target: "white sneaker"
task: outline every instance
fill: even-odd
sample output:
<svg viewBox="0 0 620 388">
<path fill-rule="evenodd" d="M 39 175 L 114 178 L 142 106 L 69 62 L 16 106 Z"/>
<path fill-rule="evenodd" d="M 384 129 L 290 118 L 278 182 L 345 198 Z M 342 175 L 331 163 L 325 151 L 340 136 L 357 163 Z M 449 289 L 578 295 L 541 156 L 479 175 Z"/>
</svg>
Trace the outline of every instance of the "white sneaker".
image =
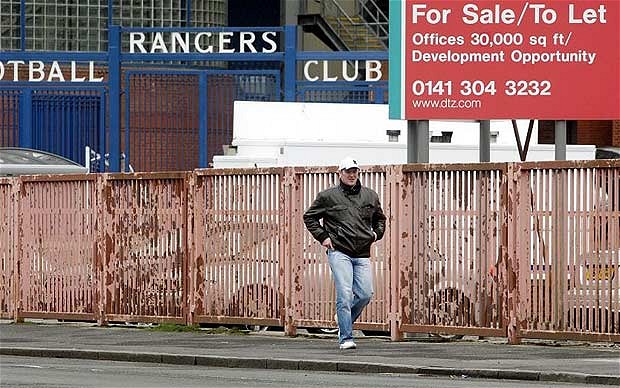
<svg viewBox="0 0 620 388">
<path fill-rule="evenodd" d="M 338 323 L 338 317 L 336 313 L 334 316 L 334 320 L 338 329 L 337 334 L 339 338 L 340 336 L 340 331 Z"/>
<path fill-rule="evenodd" d="M 356 349 L 356 344 L 351 340 L 348 340 L 340 344 L 340 350 Z"/>
</svg>

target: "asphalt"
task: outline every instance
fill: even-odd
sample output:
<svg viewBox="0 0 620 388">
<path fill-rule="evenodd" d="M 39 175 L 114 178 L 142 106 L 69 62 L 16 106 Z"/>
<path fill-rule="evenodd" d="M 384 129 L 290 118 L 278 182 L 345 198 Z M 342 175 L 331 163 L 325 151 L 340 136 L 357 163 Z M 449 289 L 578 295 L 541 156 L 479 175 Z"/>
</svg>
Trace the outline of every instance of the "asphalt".
<svg viewBox="0 0 620 388">
<path fill-rule="evenodd" d="M 299 335 L 293 338 L 284 336 L 282 332 L 259 332 L 241 333 L 230 330 L 206 330 L 185 332 L 159 331 L 152 328 L 119 326 L 100 327 L 88 324 L 58 323 L 51 321 L 25 324 L 0 323 L 0 355 L 73 358 L 247 368 L 353 372 L 360 373 L 405 373 L 467 377 L 615 385 L 620 386 L 620 344 L 565 341 L 525 341 L 520 345 L 508 345 L 504 339 L 469 337 L 456 341 L 438 342 L 428 337 L 413 337 L 401 342 L 392 342 L 386 337 L 356 337 L 357 350 L 339 351 L 335 335 Z"/>
</svg>

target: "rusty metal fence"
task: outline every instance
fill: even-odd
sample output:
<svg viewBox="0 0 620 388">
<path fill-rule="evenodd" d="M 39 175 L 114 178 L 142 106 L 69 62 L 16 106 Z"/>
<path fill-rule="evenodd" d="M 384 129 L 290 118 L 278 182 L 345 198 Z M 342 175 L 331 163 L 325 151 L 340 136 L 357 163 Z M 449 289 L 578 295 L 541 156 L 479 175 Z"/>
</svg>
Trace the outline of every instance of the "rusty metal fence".
<svg viewBox="0 0 620 388">
<path fill-rule="evenodd" d="M 497 265 L 501 252 L 501 230 L 507 227 L 502 214 L 506 201 L 502 194 L 505 190 L 506 164 L 479 164 L 475 165 L 414 165 L 401 167 L 402 179 L 395 182 L 400 186 L 397 191 L 396 203 L 399 207 L 395 221 L 396 235 L 401 237 L 398 254 L 394 255 L 399 275 L 397 288 L 400 292 L 396 321 L 400 324 L 400 330 L 410 332 L 428 332 L 442 334 L 471 334 L 501 336 L 505 334 L 505 327 L 502 315 L 506 308 L 502 292 L 505 287 L 505 274 L 502 266 Z M 491 268 L 499 268 L 499 272 L 493 272 Z"/>
<path fill-rule="evenodd" d="M 20 259 L 13 264 L 19 271 L 14 279 L 16 296 L 15 301 L 20 317 L 42 318 L 60 316 L 70 319 L 95 320 L 97 272 L 95 266 L 96 259 L 97 207 L 96 183 L 97 179 L 95 175 L 78 177 L 58 176 L 41 178 L 37 177 L 22 177 L 17 182 L 16 192 L 18 197 L 15 230 L 16 243 L 15 256 Z"/>
<path fill-rule="evenodd" d="M 515 276 L 518 280 L 518 302 L 516 308 L 520 335 L 543 338 L 618 339 L 620 327 L 620 170 L 617 163 L 603 162 L 575 162 L 570 164 L 543 164 L 525 163 L 515 167 L 515 193 L 521 205 L 515 219 L 516 246 L 519 256 Z"/>
<path fill-rule="evenodd" d="M 285 229 L 282 184 L 284 170 L 280 168 L 256 170 L 207 170 L 197 171 L 192 175 L 193 221 L 191 265 L 190 276 L 192 280 L 189 318 L 191 323 L 232 323 L 254 325 L 281 325 L 284 291 L 285 256 L 282 251 Z"/>
<path fill-rule="evenodd" d="M 175 173 L 21 177 L 0 180 L 0 316 L 4 318 L 52 318 L 115 322 L 219 323 L 282 326 L 292 336 L 298 327 L 334 327 L 335 295 L 325 254 L 303 226 L 302 215 L 318 192 L 337 183 L 336 168 L 227 169 Z M 378 193 L 388 220 L 385 237 L 371 251 L 376 294 L 357 324 L 359 329 L 390 331 L 396 341 L 406 332 L 507 336 L 512 344 L 523 338 L 571 338 L 620 341 L 620 161 L 593 161 L 451 165 L 376 166 L 363 169 L 360 180 Z"/>
<path fill-rule="evenodd" d="M 102 267 L 102 302 L 101 319 L 112 321 L 147 322 L 166 322 L 185 323 L 187 312 L 187 203 L 188 199 L 187 174 L 183 173 L 152 174 L 103 175 L 101 180 L 102 188 L 102 234 L 99 243 L 103 244 Z"/>
</svg>

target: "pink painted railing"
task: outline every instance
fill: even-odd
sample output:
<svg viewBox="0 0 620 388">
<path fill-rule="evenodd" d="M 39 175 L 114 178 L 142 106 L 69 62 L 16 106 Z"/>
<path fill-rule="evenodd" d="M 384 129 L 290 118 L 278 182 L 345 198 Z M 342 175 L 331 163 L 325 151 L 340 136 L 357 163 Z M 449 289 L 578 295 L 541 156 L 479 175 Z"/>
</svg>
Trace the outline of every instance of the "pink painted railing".
<svg viewBox="0 0 620 388">
<path fill-rule="evenodd" d="M 284 307 L 283 281 L 285 268 L 282 241 L 285 236 L 284 209 L 282 188 L 283 168 L 256 170 L 205 170 L 195 172 L 193 176 L 193 232 L 189 234 L 193 245 L 190 264 L 191 292 L 190 323 L 233 323 L 253 325 L 282 325 L 280 309 Z"/>
<path fill-rule="evenodd" d="M 15 206 L 17 202 L 14 199 L 14 190 L 15 186 L 13 180 L 4 178 L 0 178 L 0 281 L 0 318 L 9 318 L 15 315 L 15 278 L 16 274 L 15 269 L 15 257 L 14 253 L 15 245 Z"/>
<path fill-rule="evenodd" d="M 394 266 L 398 271 L 395 288 L 399 293 L 396 314 L 400 331 L 454 334 L 472 334 L 500 336 L 506 334 L 502 314 L 506 307 L 502 293 L 505 288 L 505 274 L 503 266 L 499 265 L 502 229 L 507 227 L 502 212 L 507 203 L 503 194 L 506 184 L 506 164 L 481 164 L 476 165 L 413 165 L 400 168 L 403 179 L 397 181 L 397 216 L 394 220 L 395 240 L 400 239 L 397 254 L 392 254 Z"/>
<path fill-rule="evenodd" d="M 542 164 L 524 163 L 515 169 L 516 186 L 521 204 L 516 220 L 517 250 L 520 254 L 517 267 L 518 291 L 517 315 L 522 336 L 548 338 L 578 338 L 617 339 L 620 332 L 620 172 L 617 162 L 605 165 L 595 162 L 575 162 L 567 168 L 565 164 Z"/>
<path fill-rule="evenodd" d="M 68 319 L 94 320 L 97 308 L 95 296 L 97 291 L 96 248 L 97 197 L 96 192 L 97 176 L 70 177 L 65 175 L 52 177 L 23 177 L 16 180 L 16 207 L 14 236 L 17 240 L 15 244 L 14 257 L 19 258 L 14 265 L 18 270 L 14 279 L 17 284 L 15 298 L 16 313 L 21 317 L 44 318 L 58 314 Z"/>
<path fill-rule="evenodd" d="M 22 177 L 0 179 L 0 317 L 13 319 L 46 318 L 132 322 L 216 323 L 283 326 L 291 336 L 298 327 L 334 327 L 335 296 L 325 253 L 303 226 L 302 214 L 319 191 L 337 183 L 336 168 L 274 168 L 268 169 L 202 170 L 186 173 Z M 388 220 L 385 238 L 373 247 L 372 256 L 376 295 L 356 326 L 362 329 L 390 331 L 396 341 L 406 332 L 507 336 L 512 344 L 525 337 L 620 341 L 620 161 L 594 161 L 449 165 L 374 166 L 363 169 L 361 181 L 378 192 Z"/>
<path fill-rule="evenodd" d="M 187 241 L 187 204 L 188 198 L 187 173 L 167 173 L 160 174 L 104 175 L 102 179 L 102 225 L 100 242 L 103 246 L 102 265 L 101 319 L 112 321 L 149 322 L 168 322 L 185 323 L 187 312 L 187 260 L 188 256 Z"/>
</svg>

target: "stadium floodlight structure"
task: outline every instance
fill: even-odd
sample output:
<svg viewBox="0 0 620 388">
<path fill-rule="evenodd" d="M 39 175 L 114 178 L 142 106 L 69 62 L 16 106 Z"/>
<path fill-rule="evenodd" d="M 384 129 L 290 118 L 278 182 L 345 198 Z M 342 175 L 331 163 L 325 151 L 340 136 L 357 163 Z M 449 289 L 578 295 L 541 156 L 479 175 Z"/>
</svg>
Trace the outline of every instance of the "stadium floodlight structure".
<svg viewBox="0 0 620 388">
<path fill-rule="evenodd" d="M 19 50 L 42 51 L 106 51 L 108 42 L 108 26 L 112 24 L 127 27 L 218 27 L 227 25 L 228 17 L 228 0 L 67 0 L 63 1 L 43 0 L 1 0 L 0 5 L 0 51 Z"/>
</svg>

